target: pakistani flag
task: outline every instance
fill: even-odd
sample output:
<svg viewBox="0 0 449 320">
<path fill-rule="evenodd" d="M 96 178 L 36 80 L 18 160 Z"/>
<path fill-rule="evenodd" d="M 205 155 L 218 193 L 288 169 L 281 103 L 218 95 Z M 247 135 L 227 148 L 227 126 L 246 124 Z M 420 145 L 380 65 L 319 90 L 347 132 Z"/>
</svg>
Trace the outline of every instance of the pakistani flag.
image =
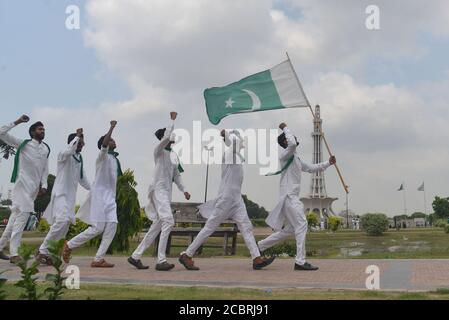
<svg viewBox="0 0 449 320">
<path fill-rule="evenodd" d="M 418 188 L 418 191 L 425 191 L 425 185 L 423 181 L 422 185 Z"/>
<path fill-rule="evenodd" d="M 403 191 L 404 189 L 404 184 L 401 184 L 401 185 L 397 191 Z"/>
<path fill-rule="evenodd" d="M 215 125 L 219 124 L 222 119 L 231 114 L 264 111 L 278 109 L 300 107 L 309 107 L 309 103 L 299 82 L 290 60 L 287 60 L 271 69 L 252 75 L 232 84 L 222 87 L 211 88 L 205 90 L 204 95 L 206 103 L 207 112 L 210 122 Z"/>
</svg>

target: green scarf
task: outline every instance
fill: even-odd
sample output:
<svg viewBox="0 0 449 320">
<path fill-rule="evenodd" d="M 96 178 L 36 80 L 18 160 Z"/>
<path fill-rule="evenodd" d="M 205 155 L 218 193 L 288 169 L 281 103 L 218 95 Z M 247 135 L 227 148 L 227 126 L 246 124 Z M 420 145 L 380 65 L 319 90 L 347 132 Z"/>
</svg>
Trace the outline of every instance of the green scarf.
<svg viewBox="0 0 449 320">
<path fill-rule="evenodd" d="M 179 173 L 184 173 L 185 171 L 181 164 L 179 157 L 176 153 L 173 152 L 176 156 L 178 160 L 178 169 Z M 172 148 L 168 147 L 166 147 L 165 150 L 171 152 L 172 152 Z"/>
<path fill-rule="evenodd" d="M 79 155 L 79 159 L 74 155 L 72 156 L 73 158 L 76 162 L 81 164 L 80 175 L 81 181 L 83 178 L 83 173 L 84 175 L 83 170 L 84 172 L 83 165 L 83 159 L 81 154 L 77 154 Z"/>
<path fill-rule="evenodd" d="M 119 156 L 119 153 L 118 153 L 114 151 L 109 151 L 108 154 L 113 155 L 117 162 L 117 173 L 118 177 L 122 176 L 123 174 L 120 161 L 119 160 L 117 157 Z"/>
<path fill-rule="evenodd" d="M 295 156 L 292 156 L 283 167 L 281 170 L 274 173 L 270 173 L 265 176 L 272 176 L 279 175 L 290 167 L 291 164 L 293 163 Z"/>
<path fill-rule="evenodd" d="M 24 140 L 17 150 L 14 161 L 14 166 L 11 181 L 11 183 L 16 183 L 18 177 L 19 171 L 19 169 L 20 155 L 23 149 L 28 143 L 32 141 L 32 139 L 26 139 L 28 140 Z M 50 147 L 45 142 L 41 142 L 47 147 L 49 152 L 48 151 L 47 159 L 49 158 L 51 151 Z"/>
</svg>

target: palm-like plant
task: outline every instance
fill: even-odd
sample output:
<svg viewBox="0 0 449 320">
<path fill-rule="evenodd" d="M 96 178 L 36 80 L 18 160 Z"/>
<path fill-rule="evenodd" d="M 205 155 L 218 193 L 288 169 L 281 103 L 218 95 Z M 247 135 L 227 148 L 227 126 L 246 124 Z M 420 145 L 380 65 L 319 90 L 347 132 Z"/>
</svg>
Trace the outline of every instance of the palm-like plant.
<svg viewBox="0 0 449 320">
<path fill-rule="evenodd" d="M 0 141 L 0 156 L 1 156 L 5 159 L 9 159 L 10 156 L 15 154 L 15 149 L 7 144 L 1 140 Z"/>
</svg>

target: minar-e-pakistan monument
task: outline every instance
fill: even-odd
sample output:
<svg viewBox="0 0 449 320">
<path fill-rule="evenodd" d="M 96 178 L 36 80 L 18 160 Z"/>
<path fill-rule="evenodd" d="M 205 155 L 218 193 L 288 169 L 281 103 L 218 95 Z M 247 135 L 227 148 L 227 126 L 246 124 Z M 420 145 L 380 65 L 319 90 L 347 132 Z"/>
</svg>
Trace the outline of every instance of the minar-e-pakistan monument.
<svg viewBox="0 0 449 320">
<path fill-rule="evenodd" d="M 312 174 L 310 190 L 309 196 L 305 198 L 301 198 L 302 203 L 303 202 L 306 214 L 312 212 L 316 214 L 320 221 L 326 221 L 328 217 L 335 215 L 332 209 L 332 203 L 339 198 L 331 198 L 327 196 L 325 181 L 324 172 L 318 172 L 313 174 Z M 323 162 L 322 143 L 323 143 L 322 130 L 322 120 L 320 116 L 320 105 L 315 107 L 314 129 L 312 136 L 314 145 L 313 150 L 313 164 L 317 164 Z"/>
</svg>

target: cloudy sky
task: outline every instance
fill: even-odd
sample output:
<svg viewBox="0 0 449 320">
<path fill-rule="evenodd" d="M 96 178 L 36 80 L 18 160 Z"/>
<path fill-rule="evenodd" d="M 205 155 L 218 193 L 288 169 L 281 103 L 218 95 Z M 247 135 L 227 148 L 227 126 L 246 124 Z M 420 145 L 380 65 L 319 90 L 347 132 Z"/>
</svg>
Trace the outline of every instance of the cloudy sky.
<svg viewBox="0 0 449 320">
<path fill-rule="evenodd" d="M 449 135 L 449 62 L 449 2 L 445 0 L 416 1 L 354 0 L 339 1 L 285 0 L 81 0 L 0 0 L 0 123 L 9 123 L 25 112 L 35 120 L 43 120 L 47 128 L 47 142 L 52 146 L 51 171 L 55 172 L 55 154 L 63 147 L 67 135 L 79 127 L 85 128 L 88 144 L 85 150 L 85 160 L 89 176 L 93 178 L 97 138 L 107 130 L 109 119 L 119 120 L 116 136 L 123 166 L 135 170 L 143 206 L 146 190 L 153 174 L 152 150 L 155 144 L 153 132 L 167 123 L 169 110 L 176 110 L 180 114 L 177 126 L 190 130 L 194 120 L 202 121 L 203 129 L 214 127 L 207 120 L 202 93 L 205 88 L 224 85 L 284 61 L 287 50 L 299 74 L 311 104 L 321 104 L 325 131 L 350 189 L 350 208 L 358 213 L 383 212 L 392 215 L 403 212 L 402 195 L 395 190 L 405 180 L 409 213 L 424 210 L 422 194 L 416 190 L 422 182 L 426 182 L 428 202 L 436 195 L 449 196 L 449 152 L 447 146 Z M 311 161 L 311 141 L 312 121 L 310 113 L 304 108 L 233 116 L 224 119 L 219 128 L 275 128 L 285 120 L 301 139 L 301 157 Z M 278 194 L 278 179 L 259 176 L 258 165 L 246 165 L 244 191 L 252 199 L 270 209 L 275 205 Z M 203 200 L 205 165 L 187 165 L 184 179 L 196 202 Z M 333 208 L 338 212 L 345 207 L 344 193 L 334 168 L 326 173 L 328 195 L 340 198 Z M 65 27 L 66 7 L 72 4 L 78 5 L 81 12 L 81 30 L 69 30 Z M 380 9 L 380 30 L 368 30 L 365 25 L 367 5 L 376 4 Z M 4 192 L 12 187 L 8 182 L 13 161 L 1 161 L 0 166 L 0 184 Z M 219 180 L 219 166 L 213 166 L 210 193 L 215 195 Z M 307 195 L 310 178 L 304 175 L 302 196 Z M 13 131 L 16 136 L 26 137 L 26 125 Z M 181 200 L 180 192 L 175 192 L 174 200 Z M 86 193 L 80 192 L 80 202 Z"/>
</svg>

